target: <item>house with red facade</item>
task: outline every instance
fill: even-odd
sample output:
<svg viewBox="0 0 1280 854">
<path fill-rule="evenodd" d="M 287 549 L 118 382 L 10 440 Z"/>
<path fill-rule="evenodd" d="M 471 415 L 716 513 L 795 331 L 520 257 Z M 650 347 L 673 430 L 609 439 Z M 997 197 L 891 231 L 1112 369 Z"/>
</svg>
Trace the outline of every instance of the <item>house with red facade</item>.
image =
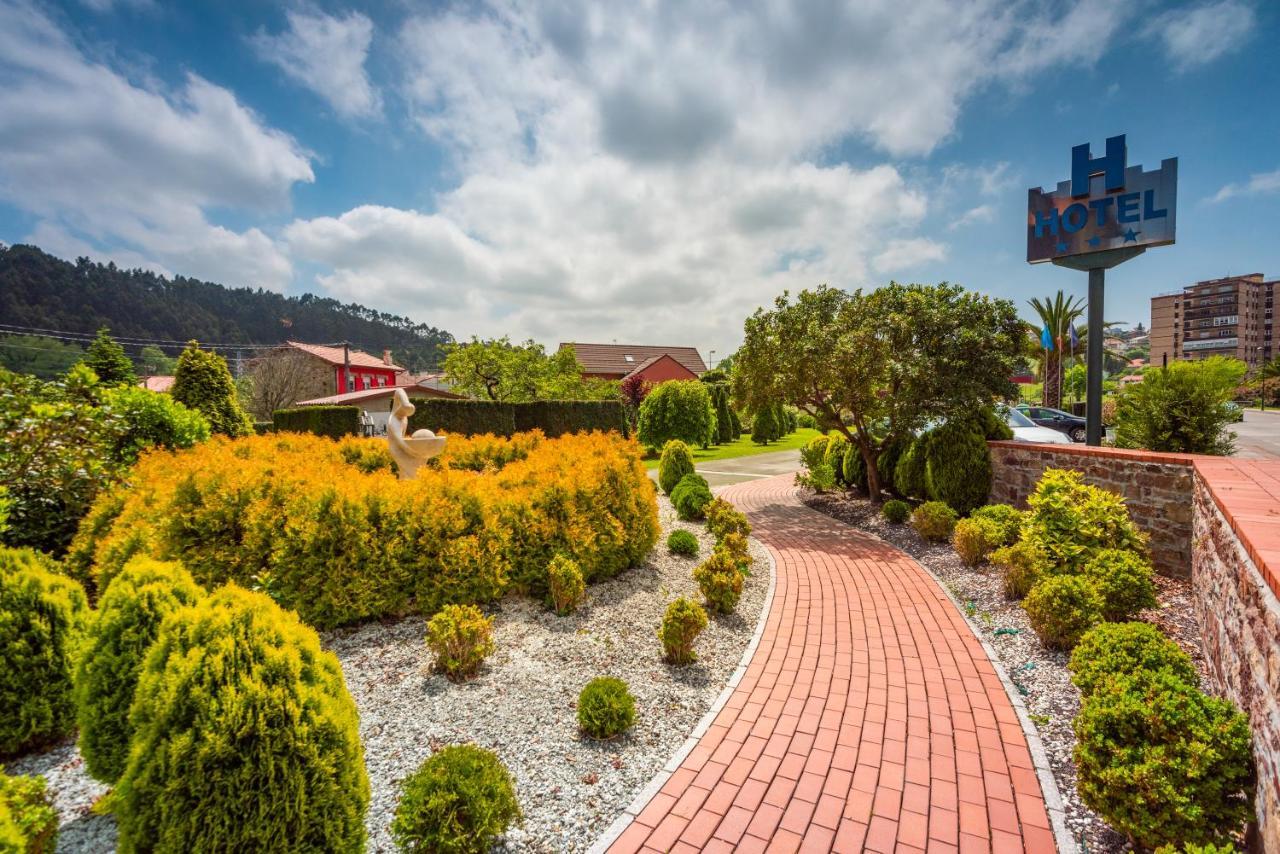
<svg viewBox="0 0 1280 854">
<path fill-rule="evenodd" d="M 395 364 L 392 359 L 390 350 L 384 350 L 381 358 L 351 347 L 321 345 L 290 341 L 275 349 L 273 353 L 289 355 L 300 353 L 310 357 L 314 361 L 317 376 L 324 379 L 323 393 L 330 395 L 380 388 L 395 387 L 398 375 L 404 373 L 405 369 Z"/>
<path fill-rule="evenodd" d="M 644 345 L 573 343 L 560 343 L 559 349 L 572 348 L 582 368 L 583 377 L 619 380 L 638 375 L 649 383 L 656 384 L 670 380 L 683 380 L 696 379 L 708 369 L 696 348 Z"/>
</svg>

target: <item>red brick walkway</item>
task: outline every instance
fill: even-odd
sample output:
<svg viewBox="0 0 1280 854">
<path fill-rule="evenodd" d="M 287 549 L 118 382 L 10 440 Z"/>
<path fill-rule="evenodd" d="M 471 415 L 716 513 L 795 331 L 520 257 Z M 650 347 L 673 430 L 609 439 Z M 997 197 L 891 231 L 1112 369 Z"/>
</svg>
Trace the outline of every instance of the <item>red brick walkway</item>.
<svg viewBox="0 0 1280 854">
<path fill-rule="evenodd" d="M 740 683 L 698 744 L 610 849 L 615 852 L 721 850 L 1055 852 L 1055 844 L 1027 742 L 1001 681 L 967 623 L 935 581 L 905 554 L 802 505 L 787 475 L 729 487 L 723 494 L 751 516 L 755 535 L 768 546 L 777 564 L 775 593 L 762 638 Z"/>
</svg>

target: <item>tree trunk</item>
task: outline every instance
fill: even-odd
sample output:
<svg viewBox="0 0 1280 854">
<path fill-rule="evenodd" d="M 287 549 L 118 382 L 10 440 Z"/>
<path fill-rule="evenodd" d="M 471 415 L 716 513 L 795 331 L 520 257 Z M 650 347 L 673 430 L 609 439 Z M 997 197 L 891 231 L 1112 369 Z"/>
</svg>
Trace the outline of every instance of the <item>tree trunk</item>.
<svg viewBox="0 0 1280 854">
<path fill-rule="evenodd" d="M 1061 408 L 1061 379 L 1060 375 L 1061 355 L 1056 351 L 1051 351 L 1047 354 L 1044 364 L 1043 401 L 1042 405 L 1048 408 Z"/>
<path fill-rule="evenodd" d="M 869 442 L 865 441 L 859 433 L 859 437 L 855 440 L 863 460 L 866 471 L 868 495 L 873 504 L 879 504 L 881 500 L 880 476 L 878 470 L 877 461 Z"/>
</svg>

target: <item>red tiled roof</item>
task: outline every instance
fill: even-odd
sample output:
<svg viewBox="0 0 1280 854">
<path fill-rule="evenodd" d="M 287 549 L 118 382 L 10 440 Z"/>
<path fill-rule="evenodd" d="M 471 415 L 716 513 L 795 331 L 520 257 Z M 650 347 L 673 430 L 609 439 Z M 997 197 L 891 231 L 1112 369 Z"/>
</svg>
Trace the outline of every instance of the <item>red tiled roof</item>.
<svg viewBox="0 0 1280 854">
<path fill-rule="evenodd" d="M 697 349 L 693 347 L 677 347 L 619 344 L 560 343 L 559 349 L 573 347 L 578 360 L 582 365 L 585 374 L 613 374 L 624 376 L 631 373 L 643 364 L 663 355 L 669 355 L 687 369 L 698 375 L 707 372 L 707 367 Z"/>
<path fill-rule="evenodd" d="M 393 386 L 377 387 L 296 402 L 297 406 L 320 405 L 354 405 L 364 402 L 392 396 L 397 388 L 404 388 L 409 396 L 458 398 L 462 396 L 437 387 L 416 383 L 399 383 Z"/>
<path fill-rule="evenodd" d="M 287 341 L 286 345 L 317 357 L 332 365 L 344 365 L 344 360 L 343 348 L 312 344 L 292 341 Z M 350 364 L 355 367 L 388 368 L 400 373 L 406 369 L 393 364 L 387 364 L 380 358 L 353 348 L 349 352 Z"/>
</svg>

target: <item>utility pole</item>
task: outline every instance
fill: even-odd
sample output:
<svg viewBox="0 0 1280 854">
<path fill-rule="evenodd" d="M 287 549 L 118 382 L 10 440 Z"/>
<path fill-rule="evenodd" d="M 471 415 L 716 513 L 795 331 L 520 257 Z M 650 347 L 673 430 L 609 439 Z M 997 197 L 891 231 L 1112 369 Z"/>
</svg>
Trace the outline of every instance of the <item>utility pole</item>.
<svg viewBox="0 0 1280 854">
<path fill-rule="evenodd" d="M 342 346 L 343 346 L 344 362 L 343 387 L 337 392 L 340 394 L 346 393 L 353 385 L 350 372 L 350 342 L 344 340 Z"/>
</svg>

